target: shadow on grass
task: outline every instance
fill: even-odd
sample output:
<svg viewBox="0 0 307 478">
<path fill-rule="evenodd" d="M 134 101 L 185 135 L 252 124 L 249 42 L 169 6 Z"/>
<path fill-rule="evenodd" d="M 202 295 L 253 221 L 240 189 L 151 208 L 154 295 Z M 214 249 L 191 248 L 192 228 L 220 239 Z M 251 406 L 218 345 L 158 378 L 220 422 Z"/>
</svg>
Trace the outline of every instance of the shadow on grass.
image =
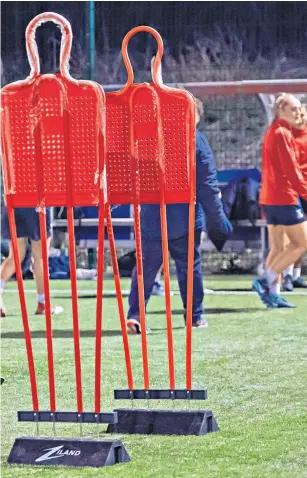
<svg viewBox="0 0 307 478">
<path fill-rule="evenodd" d="M 64 338 L 73 339 L 73 330 L 59 330 L 53 330 L 53 339 Z M 18 331 L 14 332 L 6 332 L 1 334 L 0 337 L 2 339 L 24 339 L 24 335 L 23 331 Z M 46 331 L 42 330 L 31 331 L 31 339 L 46 339 Z M 80 338 L 94 338 L 96 335 L 96 330 L 80 330 Z M 107 330 L 102 332 L 102 337 L 110 337 L 121 336 L 121 330 Z M 150 327 L 150 331 L 154 333 L 156 331 L 165 331 L 167 327 L 155 328 Z M 184 328 L 183 324 L 182 326 L 174 326 L 172 330 L 182 329 Z M 149 335 L 153 335 L 152 333 Z M 141 337 L 140 336 L 135 337 Z"/>
<path fill-rule="evenodd" d="M 53 331 L 53 339 L 62 338 L 66 338 L 73 339 L 73 330 L 66 330 L 58 329 Z M 0 335 L 0 339 L 24 339 L 24 335 L 23 331 L 17 331 L 15 332 L 5 332 Z M 46 331 L 42 330 L 31 331 L 31 339 L 46 339 Z M 121 330 L 106 330 L 101 332 L 102 337 L 106 337 L 121 336 Z M 80 338 L 94 338 L 96 334 L 96 330 L 80 330 Z M 156 331 L 165 331 L 166 329 L 165 327 L 159 328 L 151 328 L 150 326 L 150 331 L 154 333 Z M 182 326 L 174 326 L 172 330 L 182 329 L 184 328 L 183 324 Z"/>
<path fill-rule="evenodd" d="M 78 295 L 78 299 L 95 299 L 97 298 L 97 294 L 95 293 L 91 294 L 86 294 Z M 116 299 L 116 294 L 117 293 L 105 291 L 107 292 L 103 292 L 103 298 L 107 298 Z M 63 295 L 57 294 L 53 296 L 53 298 L 58 299 L 66 299 L 71 300 L 71 295 Z M 130 295 L 127 293 L 122 293 L 122 297 L 127 297 Z"/>
<path fill-rule="evenodd" d="M 233 313 L 250 313 L 259 311 L 263 311 L 263 308 L 251 308 L 245 307 L 247 308 L 205 308 L 205 315 L 210 314 L 214 314 Z M 148 315 L 162 315 L 166 313 L 165 310 L 158 310 L 160 311 L 154 310 L 156 311 L 150 311 L 149 310 Z M 184 313 L 182 309 L 177 309 L 179 310 L 174 310 L 172 311 L 172 315 L 183 315 L 183 312 Z"/>
<path fill-rule="evenodd" d="M 97 299 L 97 295 L 95 291 L 94 293 L 84 294 L 78 294 L 78 299 Z M 117 299 L 116 293 L 112 291 L 104 291 L 103 294 L 103 298 L 113 299 Z M 69 294 L 63 295 L 59 293 L 52 296 L 52 297 L 56 299 L 67 299 L 71 300 L 71 295 Z M 129 292 L 122 292 L 122 297 L 129 297 Z M 180 295 L 179 291 L 174 290 L 176 291 L 172 291 L 172 292 L 174 296 L 178 296 Z M 159 297 L 159 298 L 163 299 L 163 296 Z M 153 296 L 156 297 L 158 296 Z"/>
<path fill-rule="evenodd" d="M 63 330 L 57 329 L 59 330 L 53 330 L 53 339 L 62 338 L 73 338 L 73 330 Z M 16 332 L 6 332 L 1 334 L 0 337 L 2 339 L 24 339 L 24 334 L 21 330 Z M 34 339 L 46 338 L 46 331 L 42 330 L 31 331 L 31 338 Z M 107 337 L 118 336 L 122 335 L 120 330 L 107 330 L 102 332 L 102 337 Z M 95 330 L 80 330 L 80 336 L 84 338 L 88 338 L 95 337 Z"/>
<path fill-rule="evenodd" d="M 213 288 L 211 289 L 215 292 L 253 292 L 253 289 L 250 287 L 242 288 L 244 287 L 236 288 L 228 288 L 223 287 L 225 288 Z"/>
</svg>

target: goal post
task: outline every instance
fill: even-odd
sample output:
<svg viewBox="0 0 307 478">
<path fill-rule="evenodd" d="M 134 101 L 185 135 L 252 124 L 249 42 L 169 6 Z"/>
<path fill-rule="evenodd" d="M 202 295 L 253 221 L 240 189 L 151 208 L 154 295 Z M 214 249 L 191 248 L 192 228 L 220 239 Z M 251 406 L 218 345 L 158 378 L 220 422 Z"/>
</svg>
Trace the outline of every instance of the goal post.
<svg viewBox="0 0 307 478">
<path fill-rule="evenodd" d="M 307 79 L 268 79 L 264 80 L 230 81 L 175 83 L 164 83 L 171 88 L 185 89 L 204 102 L 205 108 L 205 116 L 198 128 L 205 132 L 215 157 L 218 170 L 261 168 L 261 147 L 263 134 L 272 120 L 272 107 L 276 97 L 283 92 L 295 94 L 303 101 L 307 101 Z M 103 85 L 106 92 L 119 90 L 124 86 L 120 84 Z"/>
</svg>

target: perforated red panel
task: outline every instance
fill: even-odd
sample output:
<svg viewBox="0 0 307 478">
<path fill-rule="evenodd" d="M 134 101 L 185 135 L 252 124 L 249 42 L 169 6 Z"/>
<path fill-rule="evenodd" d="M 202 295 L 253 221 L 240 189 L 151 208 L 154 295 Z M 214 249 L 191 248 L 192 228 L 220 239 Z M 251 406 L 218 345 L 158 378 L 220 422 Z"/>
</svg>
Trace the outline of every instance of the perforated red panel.
<svg viewBox="0 0 307 478">
<path fill-rule="evenodd" d="M 170 101 L 166 98 L 162 105 L 162 113 L 163 129 L 165 141 L 166 171 L 166 189 L 170 192 L 178 192 L 189 189 L 188 170 L 189 145 L 190 143 L 189 132 L 186 125 L 187 117 L 187 108 L 183 101 Z"/>
<path fill-rule="evenodd" d="M 7 175 L 10 179 L 9 185 L 5 185 L 6 193 L 13 194 L 17 191 L 22 191 L 24 194 L 29 195 L 37 193 L 36 169 L 35 151 L 34 138 L 31 132 L 31 120 L 29 112 L 29 98 L 25 95 L 25 91 L 21 91 L 20 94 L 13 94 L 9 96 L 2 95 L 2 109 L 4 114 L 2 118 L 2 127 L 4 128 L 3 137 L 6 143 L 7 157 L 7 164 L 8 170 Z"/>
<path fill-rule="evenodd" d="M 101 111 L 104 101 L 102 94 L 98 99 L 97 87 L 93 84 L 73 82 L 57 75 L 57 79 L 50 75 L 39 75 L 36 80 L 29 85 L 10 85 L 2 90 L 2 101 L 4 132 L 4 149 L 5 191 L 13 197 L 13 206 L 37 206 L 42 194 L 46 206 L 66 205 L 69 192 L 71 190 L 72 205 L 92 205 L 99 203 L 99 174 L 102 170 L 103 157 L 99 159 L 99 135 L 101 131 Z"/>
<path fill-rule="evenodd" d="M 158 117 L 160 117 L 164 147 L 161 156 L 164 161 L 165 195 L 165 201 L 169 203 L 180 202 L 189 202 L 192 184 L 190 180 L 192 176 L 189 167 L 195 164 L 195 154 L 190 154 L 195 148 L 195 125 L 191 127 L 191 123 L 194 119 L 191 110 L 192 98 L 175 91 L 164 91 L 152 84 L 141 88 L 136 83 L 127 89 L 123 94 L 113 93 L 106 93 L 107 111 L 107 173 L 109 200 L 111 204 L 127 204 L 135 201 L 135 193 L 137 188 L 139 192 L 138 203 L 159 203 L 161 196 L 161 187 L 158 144 Z M 130 156 L 133 149 L 131 142 L 134 142 L 135 156 Z"/>
<path fill-rule="evenodd" d="M 124 195 L 130 195 L 131 191 L 131 164 L 130 155 L 129 128 L 128 105 L 115 102 L 113 103 L 107 101 L 107 108 L 106 112 L 107 124 L 107 152 L 108 164 L 107 175 L 109 199 L 117 192 L 120 191 Z M 106 100 L 108 98 L 106 94 Z"/>
</svg>

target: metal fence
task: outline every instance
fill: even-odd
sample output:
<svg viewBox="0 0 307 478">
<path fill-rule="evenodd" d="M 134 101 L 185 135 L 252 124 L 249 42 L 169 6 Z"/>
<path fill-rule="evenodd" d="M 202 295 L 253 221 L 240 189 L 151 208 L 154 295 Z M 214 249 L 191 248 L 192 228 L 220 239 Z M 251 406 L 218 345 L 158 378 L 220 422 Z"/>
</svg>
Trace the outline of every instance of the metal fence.
<svg viewBox="0 0 307 478">
<path fill-rule="evenodd" d="M 5 81 L 11 82 L 25 75 L 28 70 L 24 41 L 24 34 L 27 23 L 36 15 L 44 11 L 53 11 L 63 14 L 71 22 L 74 34 L 72 61 L 72 72 L 78 76 L 86 77 L 90 75 L 90 49 L 95 39 L 96 64 L 91 76 L 103 83 L 120 83 L 125 81 L 125 72 L 119 53 L 122 38 L 130 28 L 142 24 L 148 24 L 158 29 L 163 37 L 165 45 L 165 81 L 197 81 L 250 78 L 297 77 L 306 76 L 303 60 L 307 45 L 306 25 L 307 21 L 307 3 L 298 1 L 282 2 L 158 2 L 147 1 L 141 2 L 27 2 L 3 1 L 1 5 L 2 39 L 2 56 Z M 144 81 L 144 76 L 149 70 L 149 61 L 156 48 L 154 40 L 147 35 L 139 35 L 131 43 L 131 53 L 138 72 L 138 81 Z M 37 33 L 43 66 L 48 71 L 56 68 L 59 43 L 59 35 L 53 26 L 44 26 L 44 32 Z M 90 8 L 95 8 L 94 29 L 90 22 Z"/>
<path fill-rule="evenodd" d="M 92 78 L 105 85 L 125 82 L 126 74 L 121 57 L 120 50 L 122 39 L 129 29 L 137 25 L 145 24 L 155 27 L 162 35 L 165 47 L 163 66 L 163 77 L 165 82 L 180 82 L 283 78 L 307 78 L 307 68 L 303 61 L 307 50 L 307 2 L 150 2 L 25 2 L 3 1 L 1 5 L 1 32 L 2 83 L 23 79 L 29 71 L 24 40 L 26 25 L 36 15 L 45 11 L 54 11 L 63 15 L 71 22 L 74 35 L 71 63 L 71 73 L 77 78 Z M 218 169 L 260 167 L 262 136 L 268 121 L 268 117 L 258 95 L 216 96 L 205 99 L 205 118 L 199 126 L 206 134 L 215 156 Z M 141 34 L 132 40 L 129 50 L 136 73 L 136 81 L 149 81 L 150 58 L 156 51 L 155 41 L 147 35 Z M 43 72 L 57 71 L 60 35 L 53 25 L 47 25 L 37 31 L 37 37 Z M 258 252 L 251 243 L 251 250 L 242 256 L 245 269 L 255 266 L 259 261 Z M 223 256 L 211 253 L 207 256 L 208 266 L 213 271 L 220 270 L 227 255 Z M 94 23 L 91 24 L 91 8 L 95 10 Z"/>
<path fill-rule="evenodd" d="M 265 112 L 258 95 L 244 95 L 240 96 L 214 96 L 206 100 L 204 104 L 205 108 L 205 115 L 204 119 L 198 128 L 204 131 L 214 153 L 218 169 L 227 169 L 236 168 L 240 169 L 260 167 L 261 161 L 261 149 L 263 133 L 267 125 L 267 120 Z"/>
<path fill-rule="evenodd" d="M 179 82 L 307 77 L 307 69 L 303 63 L 304 53 L 307 49 L 307 36 L 305 32 L 307 21 L 307 2 L 113 2 L 13 2 L 1 3 L 3 79 L 6 83 L 25 77 L 29 70 L 24 41 L 25 28 L 32 17 L 44 11 L 53 11 L 63 14 L 71 22 L 74 36 L 71 64 L 72 74 L 77 77 L 92 77 L 104 85 L 112 83 L 125 83 L 126 75 L 120 52 L 121 41 L 128 30 L 138 24 L 149 24 L 157 28 L 163 36 L 165 47 L 163 77 L 165 82 Z M 213 97 L 205 101 L 205 119 L 199 126 L 207 135 L 215 155 L 219 169 L 256 167 L 260 165 L 261 138 L 268 119 L 258 96 Z M 132 39 L 129 51 L 136 70 L 136 81 L 148 81 L 150 77 L 150 60 L 156 49 L 155 40 L 146 34 L 140 34 Z M 51 23 L 36 31 L 43 73 L 57 70 L 60 33 Z"/>
</svg>

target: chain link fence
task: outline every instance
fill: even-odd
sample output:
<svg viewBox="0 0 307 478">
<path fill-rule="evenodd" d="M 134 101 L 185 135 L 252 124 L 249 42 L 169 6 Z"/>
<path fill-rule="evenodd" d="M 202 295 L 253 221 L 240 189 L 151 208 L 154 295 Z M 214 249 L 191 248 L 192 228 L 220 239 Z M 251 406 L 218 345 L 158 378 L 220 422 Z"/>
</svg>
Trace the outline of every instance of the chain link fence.
<svg viewBox="0 0 307 478">
<path fill-rule="evenodd" d="M 72 73 L 76 76 L 85 78 L 89 76 L 90 40 L 90 6 L 95 7 L 95 25 L 96 63 L 93 77 L 102 84 L 125 83 L 126 73 L 120 55 L 121 40 L 133 26 L 147 24 L 157 29 L 162 35 L 165 47 L 164 68 L 164 78 L 167 82 L 277 78 L 293 78 L 306 77 L 306 67 L 303 63 L 304 53 L 307 48 L 307 3 L 295 1 L 275 2 L 179 2 L 153 2 L 149 1 L 139 2 L 69 2 L 57 1 L 43 2 L 3 1 L 1 5 L 1 51 L 5 81 L 10 82 L 21 78 L 27 74 L 28 66 L 24 42 L 25 29 L 29 21 L 36 15 L 45 11 L 52 11 L 62 14 L 71 22 L 74 35 L 71 66 Z M 155 41 L 150 35 L 140 34 L 131 41 L 130 53 L 137 72 L 137 81 L 145 81 L 148 76 L 150 60 L 156 49 Z M 43 70 L 50 71 L 56 70 L 60 38 L 59 31 L 52 25 L 45 25 L 37 34 Z"/>
<path fill-rule="evenodd" d="M 133 2 L 10 2 L 1 2 L 1 37 L 2 85 L 26 77 L 29 71 L 24 40 L 26 26 L 34 16 L 45 11 L 53 11 L 64 15 L 71 23 L 74 36 L 71 60 L 71 74 L 77 78 L 89 78 L 91 74 L 89 61 L 90 57 L 90 5 L 95 8 L 95 62 L 92 78 L 105 85 L 126 82 L 126 72 L 122 61 L 120 49 L 123 37 L 133 26 L 147 24 L 157 29 L 163 37 L 165 49 L 163 64 L 163 77 L 165 82 L 221 81 L 284 78 L 307 78 L 307 67 L 303 61 L 307 47 L 307 2 L 301 2 Z M 268 121 L 267 115 L 258 95 L 216 96 L 204 100 L 205 116 L 199 127 L 207 136 L 215 156 L 218 169 L 245 168 L 260 167 L 262 137 Z M 204 258 L 204 269 L 216 272 L 231 267 L 241 267 L 248 271 L 256 267 L 259 262 L 258 242 L 248 247 L 236 249 L 236 245 L 224 255 L 206 251 Z M 155 40 L 146 34 L 139 34 L 131 40 L 129 51 L 136 74 L 136 81 L 150 81 L 150 61 L 156 50 Z M 58 71 L 60 32 L 51 24 L 47 24 L 36 32 L 43 73 Z M 86 265 L 86 253 L 81 252 L 80 264 Z"/>
</svg>

